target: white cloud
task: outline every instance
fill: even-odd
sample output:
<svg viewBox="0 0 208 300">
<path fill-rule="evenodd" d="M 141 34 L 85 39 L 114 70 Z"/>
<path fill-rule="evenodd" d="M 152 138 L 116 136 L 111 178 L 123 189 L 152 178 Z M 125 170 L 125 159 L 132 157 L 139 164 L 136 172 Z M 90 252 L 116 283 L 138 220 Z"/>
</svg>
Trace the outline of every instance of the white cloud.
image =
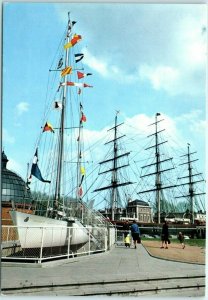
<svg viewBox="0 0 208 300">
<path fill-rule="evenodd" d="M 177 51 L 176 55 L 181 64 L 188 69 L 192 68 L 205 67 L 206 58 L 207 36 L 206 31 L 203 30 L 203 18 L 192 17 L 188 17 L 180 21 L 177 27 L 177 31 L 176 48 L 181 51 Z"/>
<path fill-rule="evenodd" d="M 152 86 L 155 90 L 164 90 L 173 94 L 177 93 L 176 86 L 179 79 L 179 72 L 176 68 L 169 66 L 164 66 L 160 65 L 155 67 L 152 67 L 146 64 L 140 66 L 139 72 L 140 78 L 143 80 L 148 80 L 151 82 Z"/>
<path fill-rule="evenodd" d="M 97 58 L 90 53 L 87 49 L 83 49 L 82 53 L 83 52 L 85 56 L 85 64 L 86 64 L 99 73 L 100 75 L 105 77 L 109 75 L 109 69 L 106 62 L 101 59 L 102 58 Z"/>
<path fill-rule="evenodd" d="M 3 144 L 7 144 L 6 143 L 10 144 L 14 144 L 15 142 L 15 137 L 11 135 L 10 134 L 8 131 L 9 130 L 3 129 L 2 134 L 3 140 Z"/>
<path fill-rule="evenodd" d="M 120 5 L 118 10 L 116 6 L 104 4 L 102 6 L 98 5 L 89 5 L 84 8 L 84 13 L 77 11 L 80 29 L 88 38 L 87 40 L 95 51 L 96 55 L 86 50 L 84 63 L 86 63 L 103 77 L 108 78 L 121 83 L 130 84 L 138 83 L 141 79 L 149 81 L 156 92 L 162 90 L 171 95 L 184 95 L 193 96 L 204 95 L 205 84 L 206 58 L 206 35 L 202 29 L 206 24 L 207 15 L 205 6 L 201 5 L 151 5 Z M 66 19 L 65 12 L 66 6 L 59 7 L 59 14 Z M 122 24 L 129 24 L 130 21 L 131 26 L 125 26 Z M 102 38 L 100 38 L 100 32 L 102 32 Z M 116 18 L 111 17 L 116 14 Z"/>
<path fill-rule="evenodd" d="M 23 113 L 28 111 L 29 107 L 29 103 L 25 102 L 21 102 L 19 103 L 18 103 L 16 107 L 16 111 L 18 116 L 22 115 Z"/>
<path fill-rule="evenodd" d="M 204 136 L 206 127 L 206 123 L 205 119 L 201 119 L 202 111 L 200 110 L 194 110 L 186 114 L 182 114 L 182 115 L 176 118 L 176 120 L 180 127 L 183 127 L 185 123 L 188 130 L 189 130 L 192 137 L 193 137 L 193 134 L 199 137 L 199 136 L 202 137 Z"/>
</svg>

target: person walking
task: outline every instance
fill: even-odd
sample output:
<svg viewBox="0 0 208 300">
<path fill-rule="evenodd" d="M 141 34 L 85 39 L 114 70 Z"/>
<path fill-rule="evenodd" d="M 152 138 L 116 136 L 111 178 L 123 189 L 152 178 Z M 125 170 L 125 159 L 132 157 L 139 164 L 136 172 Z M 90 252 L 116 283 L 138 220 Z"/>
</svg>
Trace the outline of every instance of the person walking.
<svg viewBox="0 0 208 300">
<path fill-rule="evenodd" d="M 129 247 L 130 249 L 130 243 L 131 243 L 130 239 L 130 235 L 128 233 L 124 239 L 125 247 Z"/>
<path fill-rule="evenodd" d="M 185 247 L 184 240 L 184 236 L 182 232 L 179 232 L 178 236 L 178 240 L 179 240 L 182 246 L 182 249 L 186 248 Z"/>
<path fill-rule="evenodd" d="M 136 244 L 140 242 L 140 231 L 139 227 L 136 222 L 136 220 L 134 220 L 132 225 L 131 226 L 131 234 L 133 239 L 134 245 L 135 250 L 137 248 Z"/>
<path fill-rule="evenodd" d="M 163 223 L 161 238 L 162 244 L 161 248 L 164 248 L 164 244 L 165 245 L 165 249 L 168 249 L 169 231 L 169 228 L 167 223 L 168 222 L 164 221 L 164 225 Z"/>
</svg>

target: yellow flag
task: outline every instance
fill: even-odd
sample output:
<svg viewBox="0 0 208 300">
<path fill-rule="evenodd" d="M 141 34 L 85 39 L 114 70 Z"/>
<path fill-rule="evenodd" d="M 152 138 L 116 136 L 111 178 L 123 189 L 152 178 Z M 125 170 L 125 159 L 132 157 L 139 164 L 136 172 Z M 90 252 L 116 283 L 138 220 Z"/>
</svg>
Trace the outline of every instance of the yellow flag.
<svg viewBox="0 0 208 300">
<path fill-rule="evenodd" d="M 75 34 L 69 43 L 68 43 L 64 45 L 64 49 L 67 49 L 74 46 L 74 45 L 80 41 L 81 41 L 82 38 L 81 35 L 79 35 Z"/>
<path fill-rule="evenodd" d="M 61 75 L 62 77 L 67 75 L 68 74 L 72 74 L 72 68 L 73 67 L 70 66 L 66 67 L 66 68 L 62 70 Z"/>
<path fill-rule="evenodd" d="M 85 175 L 86 171 L 85 173 L 85 168 L 81 166 L 80 169 L 80 171 L 81 175 Z"/>
</svg>

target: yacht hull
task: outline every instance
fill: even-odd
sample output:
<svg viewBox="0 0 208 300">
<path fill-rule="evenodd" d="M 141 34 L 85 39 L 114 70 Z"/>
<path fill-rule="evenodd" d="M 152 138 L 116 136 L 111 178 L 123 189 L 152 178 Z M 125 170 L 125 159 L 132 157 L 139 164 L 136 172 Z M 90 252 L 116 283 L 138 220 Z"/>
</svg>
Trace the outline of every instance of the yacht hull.
<svg viewBox="0 0 208 300">
<path fill-rule="evenodd" d="M 28 214 L 14 210 L 10 212 L 14 225 L 17 226 L 18 234 L 20 242 L 22 248 L 34 248 L 47 247 L 68 246 L 66 245 L 72 246 L 79 245 L 81 246 L 87 243 L 89 239 L 88 231 L 80 222 L 76 220 L 72 222 L 69 222 L 61 220 L 53 219 L 41 216 Z"/>
</svg>

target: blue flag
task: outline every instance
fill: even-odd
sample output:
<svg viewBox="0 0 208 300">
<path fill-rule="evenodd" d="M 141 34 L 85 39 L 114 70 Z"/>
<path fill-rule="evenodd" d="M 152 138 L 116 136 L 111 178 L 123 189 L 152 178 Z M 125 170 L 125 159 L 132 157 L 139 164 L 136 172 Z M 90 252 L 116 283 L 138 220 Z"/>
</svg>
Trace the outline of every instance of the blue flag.
<svg viewBox="0 0 208 300">
<path fill-rule="evenodd" d="M 38 179 L 43 182 L 51 183 L 50 182 L 52 181 L 46 180 L 44 180 L 41 174 L 41 172 L 37 164 L 38 160 L 38 153 L 37 148 L 34 156 L 32 167 L 31 170 L 31 175 L 35 176 Z"/>
</svg>

